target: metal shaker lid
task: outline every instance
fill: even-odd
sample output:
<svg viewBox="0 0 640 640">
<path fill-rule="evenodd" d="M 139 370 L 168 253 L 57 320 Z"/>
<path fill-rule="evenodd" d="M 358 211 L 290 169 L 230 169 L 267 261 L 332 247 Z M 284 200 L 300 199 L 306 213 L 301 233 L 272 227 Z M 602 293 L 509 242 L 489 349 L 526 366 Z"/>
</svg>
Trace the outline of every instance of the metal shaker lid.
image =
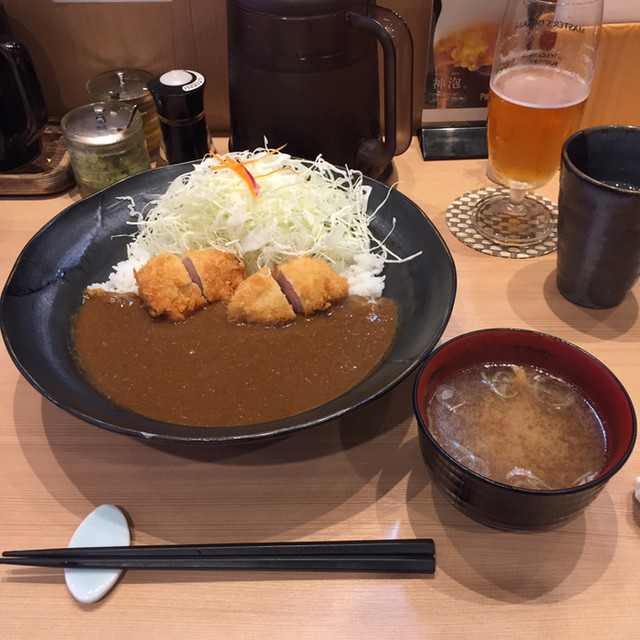
<svg viewBox="0 0 640 640">
<path fill-rule="evenodd" d="M 204 110 L 204 89 L 206 82 L 202 74 L 189 70 L 179 69 L 172 70 L 152 78 L 148 83 L 148 87 L 156 103 L 157 110 L 160 117 L 170 122 L 189 121 L 202 117 Z"/>
<path fill-rule="evenodd" d="M 152 76 L 151 72 L 133 68 L 124 68 L 105 71 L 89 80 L 86 84 L 86 91 L 93 101 L 124 100 L 133 100 L 149 94 L 147 85 Z"/>
<path fill-rule="evenodd" d="M 91 146 L 104 146 L 124 141 L 139 133 L 142 129 L 142 118 L 137 109 L 126 103 L 114 101 L 92 103 L 79 107 L 69 112 L 62 118 L 61 125 L 62 133 L 68 142 Z"/>
</svg>

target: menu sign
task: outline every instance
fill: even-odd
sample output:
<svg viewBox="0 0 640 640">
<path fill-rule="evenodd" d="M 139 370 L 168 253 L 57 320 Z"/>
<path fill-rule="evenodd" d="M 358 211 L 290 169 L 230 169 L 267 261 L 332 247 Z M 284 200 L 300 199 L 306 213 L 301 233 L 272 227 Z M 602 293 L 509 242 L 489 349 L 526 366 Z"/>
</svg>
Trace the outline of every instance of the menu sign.
<svg viewBox="0 0 640 640">
<path fill-rule="evenodd" d="M 469 157 L 486 155 L 485 127 L 491 67 L 501 19 L 506 5 L 506 0 L 433 0 L 431 26 L 427 55 L 427 72 L 422 117 L 423 131 L 435 138 L 439 129 L 444 126 L 450 139 L 454 127 L 458 136 L 477 136 L 481 149 L 469 149 L 451 157 Z"/>
</svg>

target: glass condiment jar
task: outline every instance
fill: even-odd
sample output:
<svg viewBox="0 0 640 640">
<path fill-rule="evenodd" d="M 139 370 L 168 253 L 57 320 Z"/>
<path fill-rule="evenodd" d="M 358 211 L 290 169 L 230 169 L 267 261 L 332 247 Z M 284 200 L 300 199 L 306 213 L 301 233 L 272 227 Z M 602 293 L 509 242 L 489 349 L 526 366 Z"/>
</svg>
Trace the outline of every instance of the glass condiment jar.
<svg viewBox="0 0 640 640">
<path fill-rule="evenodd" d="M 93 103 L 79 107 L 67 113 L 61 121 L 61 130 L 66 140 L 76 181 L 81 195 L 86 196 L 104 188 L 126 177 L 151 168 L 150 160 L 143 131 L 142 118 L 136 107 L 121 102 L 111 101 Z"/>
<path fill-rule="evenodd" d="M 152 162 L 156 161 L 159 156 L 161 141 L 161 132 L 159 119 L 154 99 L 148 89 L 148 83 L 152 76 L 150 72 L 141 69 L 131 68 L 122 68 L 105 71 L 90 79 L 86 84 L 85 88 L 92 102 L 99 102 L 117 100 L 132 105 L 137 105 L 142 117 L 143 127 L 149 155 Z"/>
</svg>

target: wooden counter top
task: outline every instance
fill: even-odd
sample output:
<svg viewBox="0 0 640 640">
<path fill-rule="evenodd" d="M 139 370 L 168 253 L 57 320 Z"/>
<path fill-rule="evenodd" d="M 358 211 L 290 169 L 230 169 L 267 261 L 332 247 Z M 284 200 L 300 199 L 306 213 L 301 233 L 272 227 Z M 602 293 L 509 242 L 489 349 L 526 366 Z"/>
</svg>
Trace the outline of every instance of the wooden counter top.
<svg viewBox="0 0 640 640">
<path fill-rule="evenodd" d="M 456 511 L 432 484 L 420 453 L 411 400 L 413 376 L 382 398 L 337 421 L 278 440 L 245 446 L 179 446 L 151 444 L 84 424 L 42 398 L 19 374 L 3 348 L 0 372 L 0 550 L 65 546 L 80 520 L 100 503 L 115 503 L 125 509 L 132 520 L 135 544 L 379 538 L 425 536 L 436 541 L 437 571 L 433 577 L 167 571 L 128 571 L 108 597 L 94 605 L 79 605 L 66 590 L 62 570 L 0 567 L 0 638 L 102 638 L 134 639 L 262 638 L 534 639 L 637 638 L 639 625 L 640 510 L 633 500 L 636 476 L 640 475 L 640 453 L 636 452 L 587 509 L 573 521 L 553 531 L 508 533 L 483 527 Z M 457 300 L 443 340 L 474 329 L 498 326 L 528 328 L 553 334 L 583 347 L 615 372 L 636 404 L 640 404 L 638 285 L 617 309 L 602 311 L 582 309 L 562 299 L 555 286 L 555 254 L 529 259 L 505 259 L 486 256 L 462 244 L 449 232 L 444 215 L 449 203 L 464 192 L 488 185 L 484 160 L 424 162 L 416 142 L 396 162 L 398 189 L 415 201 L 435 223 L 453 254 L 458 274 Z M 3 284 L 24 244 L 48 220 L 78 198 L 75 190 L 55 197 L 0 199 L 0 275 Z M 538 191 L 555 200 L 558 180 Z"/>
</svg>

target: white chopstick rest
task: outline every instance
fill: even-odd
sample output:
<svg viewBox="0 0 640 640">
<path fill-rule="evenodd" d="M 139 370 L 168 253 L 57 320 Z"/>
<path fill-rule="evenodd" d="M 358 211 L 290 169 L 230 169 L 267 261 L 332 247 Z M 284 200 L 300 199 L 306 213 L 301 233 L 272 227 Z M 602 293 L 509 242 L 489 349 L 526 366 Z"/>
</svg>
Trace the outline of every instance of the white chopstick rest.
<svg viewBox="0 0 640 640">
<path fill-rule="evenodd" d="M 83 520 L 74 533 L 69 543 L 68 547 L 105 546 L 129 546 L 131 542 L 131 536 L 127 520 L 121 510 L 114 505 L 106 504 L 98 507 Z M 86 569 L 66 568 L 64 571 L 66 584 L 73 597 L 80 602 L 86 604 L 94 603 L 106 595 L 113 587 L 122 573 L 122 569 Z"/>
</svg>

